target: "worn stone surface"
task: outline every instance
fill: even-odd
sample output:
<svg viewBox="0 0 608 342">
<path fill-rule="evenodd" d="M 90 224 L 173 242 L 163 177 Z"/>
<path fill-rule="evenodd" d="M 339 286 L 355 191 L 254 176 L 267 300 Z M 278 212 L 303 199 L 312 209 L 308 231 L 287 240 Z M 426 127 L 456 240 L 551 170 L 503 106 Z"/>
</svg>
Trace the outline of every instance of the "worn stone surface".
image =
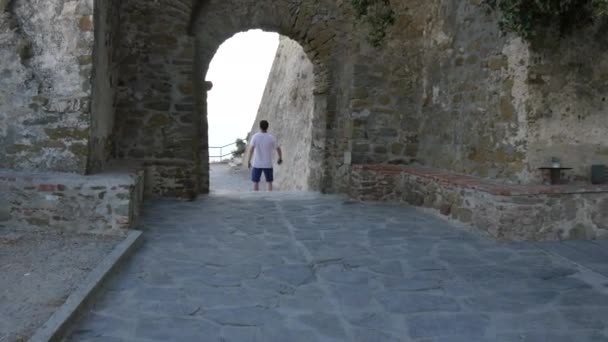
<svg viewBox="0 0 608 342">
<path fill-rule="evenodd" d="M 351 196 L 363 200 L 400 201 L 434 210 L 439 215 L 470 225 L 494 238 L 508 240 L 608 239 L 608 229 L 604 222 L 607 214 L 602 205 L 608 197 L 608 186 L 532 186 L 512 185 L 489 181 L 479 178 L 449 173 L 441 170 L 410 166 L 358 166 L 353 168 L 351 183 Z"/>
<path fill-rule="evenodd" d="M 94 16 L 95 30 L 95 43 L 92 58 L 88 56 L 82 56 L 79 60 L 80 64 L 88 64 L 93 63 L 92 87 L 91 128 L 88 172 L 99 172 L 105 169 L 111 156 L 112 136 L 114 130 L 116 98 L 116 88 L 118 81 L 117 45 L 120 38 L 120 2 L 116 0 L 95 0 L 95 12 Z"/>
<path fill-rule="evenodd" d="M 66 232 L 105 234 L 125 234 L 127 229 L 134 225 L 139 214 L 143 196 L 143 173 L 111 172 L 87 177 L 68 174 L 52 173 L 41 174 L 0 171 L 0 204 L 3 208 L 0 212 L 0 227 L 11 227 L 30 230 L 52 230 Z"/>
<path fill-rule="evenodd" d="M 274 135 L 283 151 L 284 156 L 282 165 L 275 167 L 276 185 L 282 190 L 320 190 L 322 171 L 324 139 L 319 136 L 324 134 L 325 127 L 323 127 L 321 118 L 314 118 L 314 81 L 313 66 L 303 49 L 298 43 L 283 36 L 280 42 L 274 63 L 268 79 L 265 91 L 250 136 L 259 131 L 259 121 L 268 120 L 271 126 L 269 133 Z"/>
<path fill-rule="evenodd" d="M 194 172 L 198 169 L 191 162 L 184 162 L 172 161 L 164 162 L 158 161 L 156 162 L 148 161 L 142 164 L 145 174 L 145 194 L 146 198 L 164 197 L 172 197 L 189 199 L 194 198 L 198 195 L 198 185 L 197 181 L 199 175 Z"/>
<path fill-rule="evenodd" d="M 465 232 L 430 215 L 406 206 L 356 203 L 336 197 L 305 193 L 246 194 L 235 192 L 214 195 L 193 202 L 159 201 L 147 204 L 141 226 L 147 238 L 140 251 L 105 288 L 105 293 L 75 328 L 71 337 L 73 341 L 106 340 L 196 340 L 204 336 L 205 341 L 392 341 L 608 341 L 605 316 L 608 312 L 607 273 L 598 274 L 576 264 L 588 266 L 592 260 L 602 263 L 608 254 L 587 255 L 587 259 L 574 262 L 544 251 L 552 247 L 568 247 L 558 243 L 545 243 L 540 247 L 527 243 L 499 243 Z M 587 240 L 582 249 L 601 246 Z"/>
<path fill-rule="evenodd" d="M 417 161 L 422 164 L 465 174 L 526 184 L 540 182 L 542 175 L 536 168 L 548 165 L 551 157 L 561 158 L 562 164 L 575 168 L 567 174 L 570 179 L 588 181 L 590 164 L 606 162 L 606 140 L 600 136 L 608 128 L 602 114 L 606 111 L 605 65 L 606 41 L 599 33 L 603 30 L 601 25 L 577 32 L 573 36 L 560 40 L 553 35 L 532 46 L 511 35 L 503 36 L 498 29 L 496 14 L 488 15 L 478 1 L 413 1 L 396 4 L 397 24 L 389 36 L 387 47 L 380 53 L 367 53 L 362 49 L 358 54 L 366 57 L 355 66 L 353 94 L 359 94 L 352 103 L 353 123 L 353 162 L 366 163 Z"/>
<path fill-rule="evenodd" d="M 94 67 L 90 61 L 93 51 L 94 35 L 91 26 L 94 13 L 93 1 L 87 0 L 70 1 L 58 0 L 21 1 L 17 0 L 3 4 L 4 10 L 0 12 L 0 100 L 0 168 L 36 171 L 86 172 L 90 128 L 91 76 Z"/>
<path fill-rule="evenodd" d="M 193 69 L 194 50 L 192 37 L 188 36 L 187 25 L 190 19 L 192 2 L 185 0 L 172 0 L 152 1 L 131 0 L 120 3 L 121 24 L 121 36 L 118 53 L 120 62 L 117 84 L 116 123 L 113 156 L 118 159 L 140 160 L 153 163 L 159 161 L 166 165 L 172 163 L 176 166 L 193 165 L 199 160 L 196 147 L 200 142 L 201 118 L 194 115 L 194 107 L 193 79 L 197 77 Z M 193 173 L 192 169 L 184 172 Z"/>
<path fill-rule="evenodd" d="M 186 0 L 172 0 L 152 1 L 131 0 L 120 2 L 121 31 L 117 54 L 119 59 L 116 95 L 116 123 L 114 128 L 112 146 L 112 157 L 119 160 L 135 161 L 146 166 L 147 182 L 147 194 L 153 196 L 171 196 L 189 198 L 199 193 L 201 184 L 199 145 L 207 143 L 202 141 L 202 117 L 196 114 L 195 107 L 194 80 L 198 75 L 193 67 L 194 56 L 193 39 L 187 32 L 193 2 Z"/>
</svg>

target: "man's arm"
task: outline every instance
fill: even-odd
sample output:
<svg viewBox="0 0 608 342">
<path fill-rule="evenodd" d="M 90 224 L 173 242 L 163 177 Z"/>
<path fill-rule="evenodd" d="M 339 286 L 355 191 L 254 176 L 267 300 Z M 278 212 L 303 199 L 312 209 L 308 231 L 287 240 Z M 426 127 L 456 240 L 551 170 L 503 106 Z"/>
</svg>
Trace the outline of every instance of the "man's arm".
<svg viewBox="0 0 608 342">
<path fill-rule="evenodd" d="M 251 168 L 251 162 L 255 147 L 256 146 L 251 146 L 249 150 L 248 159 L 248 168 Z"/>
<path fill-rule="evenodd" d="M 277 147 L 277 152 L 279 157 L 278 162 L 279 165 L 281 165 L 283 161 L 282 158 L 282 151 L 280 147 Z"/>
</svg>

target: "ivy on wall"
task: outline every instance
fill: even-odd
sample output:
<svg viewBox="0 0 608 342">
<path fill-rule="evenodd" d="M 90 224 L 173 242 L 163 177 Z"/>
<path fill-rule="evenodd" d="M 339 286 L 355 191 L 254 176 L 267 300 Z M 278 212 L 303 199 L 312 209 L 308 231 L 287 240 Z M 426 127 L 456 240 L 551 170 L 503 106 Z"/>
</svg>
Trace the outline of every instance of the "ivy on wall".
<svg viewBox="0 0 608 342">
<path fill-rule="evenodd" d="M 368 38 L 369 42 L 375 47 L 380 47 L 385 37 L 386 37 L 388 28 L 394 24 L 395 20 L 394 13 L 389 0 L 351 0 L 351 3 L 354 9 L 358 19 L 367 22 L 370 26 L 370 30 Z"/>
<path fill-rule="evenodd" d="M 540 34 L 548 29 L 557 29 L 561 35 L 569 34 L 573 29 L 582 27 L 590 24 L 601 18 L 608 17 L 608 0 L 484 0 L 483 2 L 492 9 L 497 10 L 501 13 L 501 29 L 506 32 L 513 32 L 525 39 L 532 40 Z"/>
</svg>

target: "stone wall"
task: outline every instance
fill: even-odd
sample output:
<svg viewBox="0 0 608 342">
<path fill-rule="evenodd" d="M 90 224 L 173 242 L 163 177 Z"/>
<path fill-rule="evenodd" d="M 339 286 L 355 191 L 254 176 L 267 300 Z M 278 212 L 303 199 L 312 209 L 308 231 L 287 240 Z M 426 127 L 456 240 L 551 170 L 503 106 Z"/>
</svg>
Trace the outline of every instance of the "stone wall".
<svg viewBox="0 0 608 342">
<path fill-rule="evenodd" d="M 353 167 L 351 182 L 350 195 L 361 200 L 401 201 L 413 205 L 431 209 L 438 215 L 470 225 L 479 231 L 499 240 L 551 240 L 608 238 L 608 186 L 602 185 L 575 186 L 571 185 L 555 186 L 538 186 L 508 185 L 475 177 L 459 175 L 436 169 L 408 166 L 386 166 L 360 165 Z"/>
<path fill-rule="evenodd" d="M 608 38 L 605 34 L 608 24 L 604 23 L 567 37 L 558 43 L 552 42 L 548 39 L 536 43 L 530 54 L 525 82 L 529 93 L 521 95 L 514 91 L 514 102 L 521 101 L 525 107 L 526 122 L 529 129 L 527 163 L 532 180 L 538 179 L 539 175 L 535 168 L 547 164 L 551 157 L 558 157 L 565 166 L 575 168 L 568 174 L 572 180 L 589 181 L 589 165 L 594 164 L 608 164 L 608 122 L 606 113 L 608 112 Z"/>
<path fill-rule="evenodd" d="M 188 35 L 187 28 L 190 19 L 191 2 L 186 0 L 164 0 L 158 1 L 136 0 L 121 1 L 120 11 L 121 21 L 121 36 L 118 53 L 119 73 L 117 85 L 116 123 L 114 133 L 113 157 L 120 160 L 137 160 L 149 166 L 157 164 L 164 166 L 172 164 L 177 168 L 187 165 L 199 165 L 198 145 L 200 144 L 200 126 L 201 118 L 194 112 L 193 81 L 193 60 L 194 56 L 193 39 Z M 188 179 L 177 179 L 167 178 L 168 183 L 188 184 L 191 188 L 183 189 L 183 196 L 189 197 L 198 192 L 199 185 L 196 170 L 184 170 L 182 174 L 193 175 Z M 177 174 L 169 172 L 166 177 Z"/>
<path fill-rule="evenodd" d="M 93 2 L 88 0 L 67 1 L 63 0 L 14 0 L 4 1 L 0 7 L 0 95 L 0 168 L 8 168 L 21 170 L 85 172 L 87 163 L 90 120 L 91 75 L 93 68 L 91 55 L 93 50 Z"/>
<path fill-rule="evenodd" d="M 536 168 L 547 165 L 552 156 L 562 159 L 564 164 L 576 168 L 569 174 L 572 180 L 587 180 L 591 163 L 606 163 L 606 140 L 600 137 L 607 128 L 602 116 L 606 109 L 605 65 L 607 42 L 601 34 L 601 25 L 560 40 L 554 36 L 532 47 L 511 35 L 500 33 L 496 14 L 488 14 L 478 1 L 407 1 L 393 4 L 396 15 L 396 24 L 389 32 L 383 49 L 373 50 L 363 43 L 357 47 L 352 75 L 350 114 L 344 117 L 343 126 L 350 146 L 345 161 L 355 164 L 378 163 L 408 163 L 413 162 L 480 177 L 501 179 L 510 183 L 534 184 L 540 182 L 541 174 Z"/>
<path fill-rule="evenodd" d="M 111 146 L 111 140 L 114 126 L 115 114 L 115 92 L 118 68 L 116 57 L 117 40 L 120 36 L 120 17 L 118 0 L 95 0 L 95 12 L 94 16 L 95 30 L 95 42 L 93 54 L 93 77 L 92 81 L 93 87 L 92 92 L 91 125 L 88 172 L 98 172 L 104 169 L 110 158 Z"/>
<path fill-rule="evenodd" d="M 43 230 L 50 229 L 69 232 L 100 234 L 124 234 L 126 229 L 134 225 L 140 212 L 143 195 L 143 172 L 121 170 L 90 176 L 79 176 L 71 174 L 51 173 L 29 173 L 6 171 L 0 171 L 0 227 Z"/>
<path fill-rule="evenodd" d="M 196 179 L 198 175 L 193 173 L 197 170 L 193 162 L 185 162 L 185 164 L 180 164 L 173 161 L 166 164 L 159 162 L 155 162 L 143 165 L 145 177 L 145 192 L 144 194 L 147 199 L 162 197 L 169 197 L 189 199 L 193 199 L 199 194 L 191 190 L 197 185 L 191 183 Z"/>
<path fill-rule="evenodd" d="M 373 48 L 367 42 L 367 27 L 358 21 L 353 21 L 353 51 L 352 66 L 346 71 L 352 74 L 348 88 L 350 101 L 345 109 L 348 113 L 341 122 L 339 132 L 344 131 L 348 149 L 345 159 L 345 164 L 392 163 L 407 163 L 418 155 L 420 109 L 423 91 L 424 50 L 425 26 L 438 13 L 434 13 L 434 1 L 409 1 L 407 2 L 394 2 L 395 24 L 388 34 L 381 48 Z"/>
<path fill-rule="evenodd" d="M 275 166 L 275 183 L 281 191 L 319 189 L 321 176 L 320 169 L 321 159 L 314 162 L 310 159 L 312 145 L 321 146 L 323 141 L 313 141 L 314 87 L 314 81 L 313 66 L 306 54 L 298 43 L 286 37 L 281 37 L 274 63 L 272 67 L 258 113 L 253 125 L 250 136 L 259 131 L 259 121 L 268 120 L 271 126 L 269 132 L 274 135 L 282 149 L 284 157 L 284 163 L 280 166 Z"/>
<path fill-rule="evenodd" d="M 420 163 L 461 173 L 491 178 L 500 178 L 511 181 L 518 181 L 520 173 L 525 170 L 525 164 L 527 128 L 517 115 L 512 95 L 516 74 L 522 71 L 518 61 L 526 58 L 527 48 L 518 40 L 511 41 L 502 35 L 497 24 L 497 18 L 488 16 L 483 8 L 474 2 L 450 1 L 436 7 L 434 19 L 427 25 L 425 63 L 423 71 L 423 90 L 420 113 L 417 122 L 419 129 L 416 158 Z"/>
<path fill-rule="evenodd" d="M 425 91 L 422 111 L 418 159 L 426 164 L 468 174 L 522 183 L 538 183 L 542 177 L 537 167 L 547 166 L 552 157 L 559 157 L 564 164 L 575 168 L 570 175 L 571 179 L 589 181 L 589 165 L 595 163 L 608 163 L 607 149 L 608 141 L 602 137 L 608 128 L 608 123 L 603 118 L 606 108 L 606 63 L 601 62 L 607 58 L 608 41 L 602 34 L 602 25 L 560 39 L 556 36 L 545 37 L 530 45 L 513 36 L 504 36 L 497 30 L 496 17 L 485 14 L 482 7 L 466 2 L 444 3 L 437 13 L 445 13 L 432 23 L 426 43 L 432 46 L 426 59 L 429 63 L 425 68 Z"/>
</svg>

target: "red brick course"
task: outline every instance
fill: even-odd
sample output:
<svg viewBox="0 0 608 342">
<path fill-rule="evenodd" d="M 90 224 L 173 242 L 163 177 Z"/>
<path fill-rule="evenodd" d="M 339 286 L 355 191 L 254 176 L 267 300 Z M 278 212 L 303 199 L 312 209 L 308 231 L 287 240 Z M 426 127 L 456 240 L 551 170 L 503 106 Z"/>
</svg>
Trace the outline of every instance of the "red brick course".
<svg viewBox="0 0 608 342">
<path fill-rule="evenodd" d="M 440 184 L 458 186 L 463 188 L 476 190 L 500 196 L 524 196 L 544 194 L 570 194 L 597 193 L 608 192 L 608 184 L 604 185 L 580 184 L 550 185 L 531 185 L 509 184 L 502 183 L 498 181 L 476 177 L 457 174 L 442 170 L 419 166 L 399 165 L 387 165 L 379 164 L 377 165 L 352 165 L 353 170 L 362 171 L 371 171 L 380 175 L 387 175 L 408 174 L 431 179 Z"/>
</svg>

